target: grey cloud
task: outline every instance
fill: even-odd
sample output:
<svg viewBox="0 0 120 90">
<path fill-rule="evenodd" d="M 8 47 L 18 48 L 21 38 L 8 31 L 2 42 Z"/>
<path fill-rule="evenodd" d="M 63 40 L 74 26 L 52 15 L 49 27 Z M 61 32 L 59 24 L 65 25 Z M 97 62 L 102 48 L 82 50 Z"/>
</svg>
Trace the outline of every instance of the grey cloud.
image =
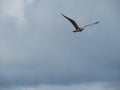
<svg viewBox="0 0 120 90">
<path fill-rule="evenodd" d="M 2 88 L 2 90 L 27 90 L 25 89 L 30 90 L 42 90 L 40 89 L 44 90 L 42 89 L 47 90 L 57 90 L 55 89 L 60 90 L 75 90 L 73 89 L 77 90 L 81 90 L 79 89 L 85 90 L 89 90 L 87 89 L 92 90 L 99 90 L 97 89 L 102 90 L 119 90 L 120 86 L 119 88 L 119 84 L 114 83 L 110 83 L 104 82 L 105 83 L 98 82 L 100 83 L 85 83 L 73 85 L 68 85 L 64 86 L 58 85 L 44 85 L 32 86 L 28 86 L 14 87 L 10 87 L 6 89 L 7 88 Z"/>
<path fill-rule="evenodd" d="M 60 1 L 52 0 L 50 1 L 46 0 L 42 0 L 38 3 L 34 3 L 26 8 L 25 13 L 26 24 L 20 27 L 17 26 L 13 18 L 5 16 L 0 16 L 0 55 L 0 85 L 5 87 L 10 86 L 28 85 L 49 84 L 58 84 L 62 85 L 82 83 L 84 82 L 113 81 L 120 81 L 120 71 L 119 73 L 120 68 L 119 63 L 120 65 L 120 59 L 119 52 L 120 54 L 119 27 L 119 17 L 117 17 L 116 13 L 113 14 L 112 12 L 116 12 L 112 6 L 112 1 L 108 5 L 108 1 L 102 0 L 100 1 L 92 0 L 88 2 L 88 0 L 83 0 L 74 2 L 73 0 L 66 1 L 62 0 Z M 77 24 L 83 25 L 87 23 L 92 22 L 98 19 L 101 19 L 100 24 L 93 27 L 89 28 L 81 33 L 75 33 L 77 34 L 72 33 L 72 29 L 75 29 L 60 15 L 61 11 L 70 17 L 75 19 L 79 23 Z M 108 8 L 113 8 L 110 12 Z M 118 1 L 113 1 L 116 2 Z"/>
</svg>

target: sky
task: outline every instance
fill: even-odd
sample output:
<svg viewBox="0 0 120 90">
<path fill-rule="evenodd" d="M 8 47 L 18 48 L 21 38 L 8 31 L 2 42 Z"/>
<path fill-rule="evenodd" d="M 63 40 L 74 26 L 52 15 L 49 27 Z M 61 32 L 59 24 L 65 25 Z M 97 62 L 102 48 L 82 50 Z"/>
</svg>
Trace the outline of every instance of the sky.
<svg viewBox="0 0 120 90">
<path fill-rule="evenodd" d="M 120 88 L 120 42 L 119 38 L 120 28 L 119 26 L 120 22 L 120 14 L 119 10 L 120 6 L 120 0 L 0 0 L 0 90 L 119 90 Z M 61 13 L 75 20 L 77 24 L 81 26 L 98 21 L 100 21 L 100 23 L 93 26 L 87 28 L 82 32 L 77 33 L 73 33 L 74 28 L 61 14 Z"/>
</svg>

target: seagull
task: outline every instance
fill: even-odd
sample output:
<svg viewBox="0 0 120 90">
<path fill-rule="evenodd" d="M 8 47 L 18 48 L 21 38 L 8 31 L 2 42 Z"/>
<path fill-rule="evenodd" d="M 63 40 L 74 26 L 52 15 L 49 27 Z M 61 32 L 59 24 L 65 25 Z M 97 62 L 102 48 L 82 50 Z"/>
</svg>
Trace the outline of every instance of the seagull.
<svg viewBox="0 0 120 90">
<path fill-rule="evenodd" d="M 94 23 L 89 24 L 82 27 L 79 27 L 75 21 L 68 17 L 63 14 L 60 14 L 63 16 L 72 23 L 72 24 L 75 28 L 76 29 L 72 32 L 82 32 L 86 27 L 97 24 L 100 22 L 98 21 Z"/>
</svg>

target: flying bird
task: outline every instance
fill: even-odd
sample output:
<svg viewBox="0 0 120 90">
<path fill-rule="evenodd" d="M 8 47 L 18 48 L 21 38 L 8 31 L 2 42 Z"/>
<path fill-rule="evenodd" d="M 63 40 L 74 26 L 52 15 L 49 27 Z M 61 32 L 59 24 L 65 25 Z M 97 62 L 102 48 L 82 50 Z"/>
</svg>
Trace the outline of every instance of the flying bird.
<svg viewBox="0 0 120 90">
<path fill-rule="evenodd" d="M 94 23 L 89 24 L 82 27 L 79 27 L 75 21 L 68 17 L 63 14 L 61 15 L 63 16 L 72 23 L 72 24 L 75 28 L 76 29 L 72 32 L 79 32 L 83 31 L 86 27 L 97 24 L 100 22 L 98 21 Z"/>
</svg>

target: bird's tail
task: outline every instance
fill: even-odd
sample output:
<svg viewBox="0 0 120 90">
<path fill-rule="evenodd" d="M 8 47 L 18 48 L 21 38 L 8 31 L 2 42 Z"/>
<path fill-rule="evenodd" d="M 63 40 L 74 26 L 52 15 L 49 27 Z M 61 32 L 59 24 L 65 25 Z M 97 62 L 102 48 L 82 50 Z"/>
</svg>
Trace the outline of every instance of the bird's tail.
<svg viewBox="0 0 120 90">
<path fill-rule="evenodd" d="M 75 33 L 78 31 L 75 31 L 77 30 L 73 31 Z"/>
</svg>

